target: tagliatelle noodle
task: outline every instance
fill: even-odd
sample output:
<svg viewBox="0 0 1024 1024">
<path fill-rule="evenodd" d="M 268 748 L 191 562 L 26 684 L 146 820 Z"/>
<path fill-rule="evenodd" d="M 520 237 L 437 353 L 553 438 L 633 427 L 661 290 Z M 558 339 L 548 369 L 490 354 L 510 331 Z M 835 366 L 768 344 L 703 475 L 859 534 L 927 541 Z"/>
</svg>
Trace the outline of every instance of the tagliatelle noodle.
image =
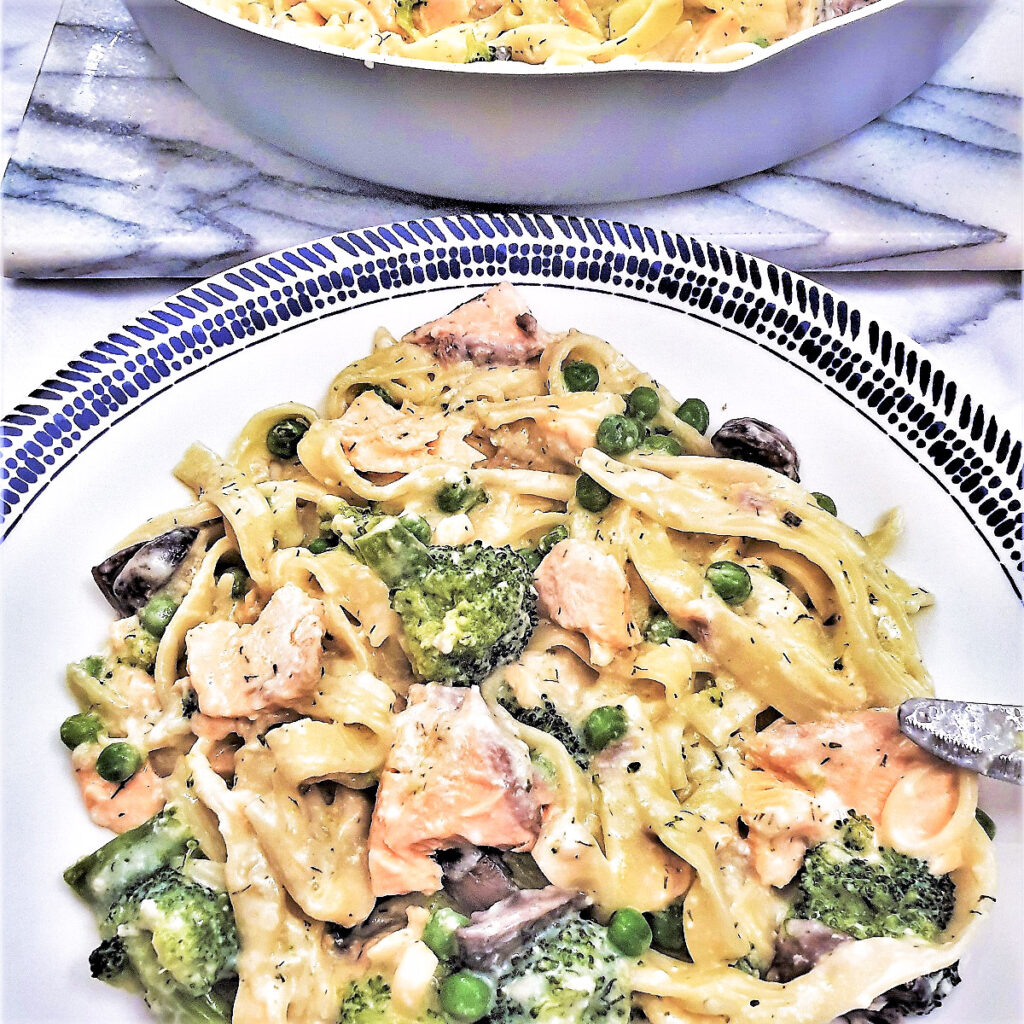
<svg viewBox="0 0 1024 1024">
<path fill-rule="evenodd" d="M 598 663 L 585 636 L 542 617 L 520 661 L 486 678 L 480 689 L 496 720 L 551 769 L 533 859 L 552 883 L 587 894 L 602 918 L 621 906 L 656 912 L 680 900 L 692 963 L 648 951 L 631 972 L 637 1005 L 653 1024 L 821 1024 L 959 956 L 994 880 L 989 842 L 974 821 L 977 782 L 966 772 L 924 829 L 907 823 L 923 781 L 910 774 L 893 790 L 877 830 L 886 843 L 952 874 L 958 888 L 955 917 L 939 941 L 872 939 L 843 944 L 806 975 L 786 984 L 765 982 L 732 966 L 746 956 L 768 963 L 787 902 L 757 875 L 738 819 L 792 800 L 768 774 L 752 772 L 743 752 L 760 713 L 772 707 L 797 724 L 874 707 L 893 707 L 906 697 L 930 692 L 909 619 L 929 598 L 879 562 L 899 531 L 895 518 L 866 538 L 822 509 L 804 487 L 755 464 L 717 458 L 707 438 L 673 415 L 677 400 L 606 342 L 576 331 L 558 336 L 535 362 L 517 366 L 440 363 L 432 352 L 380 331 L 371 354 L 341 371 L 330 385 L 324 412 L 290 402 L 252 416 L 225 458 L 195 443 L 174 472 L 196 497 L 195 505 L 151 520 L 128 540 L 144 540 L 176 525 L 200 525 L 204 531 L 177 610 L 160 641 L 148 708 L 134 707 L 128 682 L 109 697 L 127 736 L 167 762 L 166 793 L 192 828 L 206 857 L 223 866 L 242 941 L 234 1024 L 309 1024 L 334 1019 L 345 979 L 368 968 L 336 954 L 326 927 L 357 925 L 374 907 L 366 855 L 373 790 L 389 752 L 395 720 L 414 681 L 386 585 L 342 544 L 316 554 L 307 546 L 320 529 L 318 505 L 331 498 L 426 517 L 436 536 L 447 527 L 435 499 L 442 485 L 462 479 L 488 498 L 462 514 L 472 539 L 529 548 L 555 524 L 615 560 L 628 583 L 630 616 L 641 627 L 653 604 L 686 633 L 661 645 L 632 640 Z M 184 712 L 191 629 L 218 620 L 251 627 L 276 592 L 295 586 L 321 611 L 325 628 L 320 679 L 310 694 L 239 720 Z M 365 385 L 381 386 L 420 432 L 452 433 L 458 443 L 427 445 L 406 473 L 357 468 L 344 416 Z M 513 719 L 502 703 L 509 692 L 525 707 L 546 699 L 577 730 L 593 708 L 619 705 L 628 719 L 627 739 L 580 763 L 554 736 Z M 594 447 L 598 423 L 625 410 L 624 396 L 640 384 L 655 388 L 661 404 L 650 426 L 673 435 L 687 454 L 606 456 Z M 708 585 L 706 567 L 725 558 L 747 568 L 752 592 L 742 604 L 728 605 Z M 296 417 L 310 424 L 293 461 L 271 458 L 265 435 L 279 419 Z M 628 37 L 674 6 L 667 3 L 594 9 Z M 615 496 L 603 513 L 587 512 L 573 497 L 581 469 Z M 601 382 L 597 392 L 569 392 L 561 368 L 574 359 L 594 363 Z M 239 599 L 223 567 L 243 565 L 252 589 Z M 412 916 L 394 950 L 421 947 Z M 381 948 L 374 969 L 397 970 L 401 958 Z M 795 15 L 776 4 L 775 25 Z M 525 37 L 536 28 L 507 27 Z"/>
</svg>

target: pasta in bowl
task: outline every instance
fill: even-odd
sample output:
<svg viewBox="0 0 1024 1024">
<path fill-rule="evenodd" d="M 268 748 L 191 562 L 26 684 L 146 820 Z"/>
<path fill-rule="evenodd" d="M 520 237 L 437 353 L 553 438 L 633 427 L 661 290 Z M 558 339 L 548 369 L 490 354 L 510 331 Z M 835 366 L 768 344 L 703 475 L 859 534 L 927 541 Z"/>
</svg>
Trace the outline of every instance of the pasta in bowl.
<svg viewBox="0 0 1024 1024">
<path fill-rule="evenodd" d="M 80 709 L 60 729 L 90 816 L 121 834 L 64 875 L 97 912 L 102 940 L 89 961 L 97 978 L 140 986 L 158 1018 L 217 1021 L 629 1021 L 828 1021 L 845 1014 L 884 1020 L 934 1007 L 957 980 L 955 964 L 992 897 L 993 863 L 973 776 L 932 759 L 898 734 L 893 707 L 930 689 L 910 620 L 931 599 L 883 564 L 899 528 L 892 516 L 866 537 L 843 524 L 830 497 L 803 489 L 798 452 L 777 426 L 740 416 L 716 427 L 698 397 L 680 403 L 606 343 L 586 333 L 548 333 L 508 284 L 402 336 L 379 330 L 371 353 L 334 377 L 323 412 L 291 403 L 256 414 L 225 457 L 193 444 L 175 471 L 196 501 L 150 520 L 93 570 L 97 584 L 119 616 L 103 649 L 67 670 Z"/>
</svg>

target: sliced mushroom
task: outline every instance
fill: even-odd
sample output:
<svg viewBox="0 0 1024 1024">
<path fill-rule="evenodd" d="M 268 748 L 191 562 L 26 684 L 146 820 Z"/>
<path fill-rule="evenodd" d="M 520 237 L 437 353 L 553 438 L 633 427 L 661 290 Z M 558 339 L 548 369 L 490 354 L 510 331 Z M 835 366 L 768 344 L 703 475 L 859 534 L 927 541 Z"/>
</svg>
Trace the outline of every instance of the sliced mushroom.
<svg viewBox="0 0 1024 1024">
<path fill-rule="evenodd" d="M 514 894 L 518 889 L 500 861 L 491 854 L 472 847 L 464 847 L 437 855 L 442 867 L 444 889 L 467 914 L 485 910 Z"/>
<path fill-rule="evenodd" d="M 118 551 L 92 569 L 94 580 L 108 602 L 122 616 L 132 615 L 145 605 L 151 596 L 168 582 L 188 555 L 199 533 L 197 527 L 179 527 L 146 541 Z"/>
<path fill-rule="evenodd" d="M 814 920 L 792 919 L 785 922 L 778 936 L 773 962 L 767 974 L 767 980 L 771 982 L 787 982 L 808 973 L 820 959 L 851 938 L 844 933 L 835 931 Z"/>
<path fill-rule="evenodd" d="M 371 912 L 364 921 L 352 928 L 328 922 L 327 931 L 338 949 L 344 949 L 357 942 L 361 943 L 401 929 L 408 924 L 408 909 L 415 904 L 416 900 L 408 895 L 378 899 Z"/>
<path fill-rule="evenodd" d="M 534 935 L 556 919 L 571 911 L 580 909 L 588 903 L 585 895 L 549 885 L 543 889 L 517 892 L 486 910 L 472 914 L 470 924 L 458 929 L 456 933 L 463 959 L 471 967 L 492 971 L 506 961 Z"/>
<path fill-rule="evenodd" d="M 727 421 L 712 437 L 711 442 L 717 454 L 721 457 L 754 463 L 769 468 L 799 483 L 799 456 L 787 436 L 778 428 L 773 425 L 751 417 L 743 417 Z"/>
</svg>

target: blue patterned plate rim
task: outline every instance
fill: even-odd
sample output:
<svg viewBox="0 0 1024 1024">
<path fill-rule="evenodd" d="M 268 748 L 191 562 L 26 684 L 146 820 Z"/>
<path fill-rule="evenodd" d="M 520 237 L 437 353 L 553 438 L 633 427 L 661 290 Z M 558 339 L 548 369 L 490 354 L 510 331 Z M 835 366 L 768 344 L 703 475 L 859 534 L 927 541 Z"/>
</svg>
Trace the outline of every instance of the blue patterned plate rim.
<svg viewBox="0 0 1024 1024">
<path fill-rule="evenodd" d="M 911 339 L 878 323 L 828 290 L 792 272 L 727 247 L 653 228 L 589 218 L 515 213 L 442 216 L 344 232 L 263 256 L 182 290 L 82 352 L 0 419 L 0 541 L 6 538 L 52 480 L 111 426 L 174 385 L 222 358 L 308 322 L 401 295 L 501 281 L 604 292 L 684 312 L 768 350 L 804 372 L 879 428 L 943 488 L 990 550 L 1019 598 L 1022 590 L 1022 443 Z"/>
</svg>

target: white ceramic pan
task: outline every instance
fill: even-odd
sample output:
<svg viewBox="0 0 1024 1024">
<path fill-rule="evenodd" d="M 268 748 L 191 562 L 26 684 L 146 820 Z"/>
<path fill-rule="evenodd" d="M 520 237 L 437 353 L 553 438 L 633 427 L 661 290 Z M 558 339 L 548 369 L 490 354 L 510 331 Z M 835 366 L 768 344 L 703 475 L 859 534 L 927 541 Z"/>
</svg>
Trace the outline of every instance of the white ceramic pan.
<svg viewBox="0 0 1024 1024">
<path fill-rule="evenodd" d="M 152 45 L 169 60 L 177 74 L 213 109 L 250 132 L 293 153 L 351 175 L 413 191 L 468 200 L 512 204 L 599 202 L 654 196 L 701 187 L 765 169 L 812 150 L 858 128 L 911 93 L 961 44 L 980 20 L 985 0 L 886 0 L 794 36 L 743 63 L 708 65 L 651 64 L 640 67 L 539 67 L 513 63 L 446 65 L 392 57 L 367 58 L 298 41 L 205 9 L 200 0 L 127 0 L 127 6 Z"/>
</svg>

